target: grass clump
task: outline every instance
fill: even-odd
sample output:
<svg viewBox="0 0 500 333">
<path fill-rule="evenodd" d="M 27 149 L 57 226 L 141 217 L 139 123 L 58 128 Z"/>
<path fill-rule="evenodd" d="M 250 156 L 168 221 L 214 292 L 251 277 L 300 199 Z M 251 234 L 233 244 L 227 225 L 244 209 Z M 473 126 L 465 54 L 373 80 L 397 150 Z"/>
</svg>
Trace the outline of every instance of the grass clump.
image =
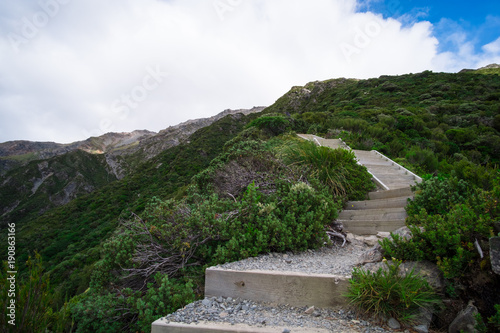
<svg viewBox="0 0 500 333">
<path fill-rule="evenodd" d="M 332 194 L 337 197 L 344 197 L 348 200 L 363 200 L 368 192 L 376 187 L 371 181 L 371 175 L 366 171 L 366 167 L 357 164 L 354 153 L 344 149 L 334 149 L 318 146 L 314 142 L 300 140 L 290 144 L 282 151 L 282 157 L 284 161 L 290 165 L 298 167 L 303 173 L 309 177 L 316 178 L 326 185 Z"/>
<path fill-rule="evenodd" d="M 412 324 L 417 318 L 421 309 L 429 309 L 440 305 L 441 301 L 440 297 L 424 279 L 416 275 L 413 270 L 406 274 L 400 274 L 400 269 L 401 261 L 395 260 L 391 263 L 384 259 L 387 269 L 380 269 L 374 273 L 357 268 L 354 269 L 350 283 L 349 291 L 346 295 L 352 305 L 359 310 L 376 315 L 390 316 L 395 318 L 405 324 Z"/>
</svg>

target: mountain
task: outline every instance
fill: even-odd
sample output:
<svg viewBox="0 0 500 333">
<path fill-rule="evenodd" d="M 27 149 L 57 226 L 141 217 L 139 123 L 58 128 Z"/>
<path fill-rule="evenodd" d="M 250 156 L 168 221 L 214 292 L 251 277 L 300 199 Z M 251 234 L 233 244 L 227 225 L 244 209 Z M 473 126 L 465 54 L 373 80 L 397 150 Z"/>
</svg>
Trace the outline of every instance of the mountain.
<svg viewBox="0 0 500 333">
<path fill-rule="evenodd" d="M 255 107 L 251 109 L 226 110 L 212 117 L 190 120 L 168 128 L 157 133 L 145 130 L 137 130 L 130 133 L 107 133 L 98 137 L 92 137 L 85 140 L 66 144 L 62 144 L 51 142 L 11 141 L 0 144 L 0 175 L 4 175 L 10 170 L 24 165 L 33 160 L 41 160 L 61 155 L 78 150 L 82 150 L 92 154 L 104 154 L 108 163 L 116 177 L 120 179 L 140 163 L 155 156 L 162 151 L 179 144 L 196 131 L 228 115 L 240 113 L 247 114 L 261 112 L 265 107 Z"/>
<path fill-rule="evenodd" d="M 212 117 L 192 120 L 170 127 L 157 133 L 143 130 L 129 133 L 110 133 L 69 144 L 61 144 L 48 142 L 13 141 L 0 144 L 0 161 L 5 162 L 0 172 L 0 223 L 4 225 L 9 222 L 19 222 L 30 216 L 37 216 L 55 207 L 66 204 L 79 196 L 90 193 L 103 186 L 134 172 L 139 165 L 153 158 L 165 150 L 176 146 L 184 142 L 195 132 L 229 115 L 240 114 L 246 115 L 263 111 L 264 107 L 256 107 L 249 110 L 226 110 Z"/>
</svg>

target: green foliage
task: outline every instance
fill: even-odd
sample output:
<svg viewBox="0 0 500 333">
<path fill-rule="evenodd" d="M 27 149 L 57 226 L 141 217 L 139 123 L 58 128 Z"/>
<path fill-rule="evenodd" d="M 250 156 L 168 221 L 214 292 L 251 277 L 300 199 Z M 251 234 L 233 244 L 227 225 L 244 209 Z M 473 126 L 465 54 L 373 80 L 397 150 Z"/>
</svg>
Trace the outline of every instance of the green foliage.
<svg viewBox="0 0 500 333">
<path fill-rule="evenodd" d="M 327 186 L 332 194 L 339 197 L 343 197 L 349 200 L 363 200 L 368 192 L 374 188 L 374 184 L 371 181 L 371 177 L 364 166 L 358 165 L 355 160 L 355 156 L 353 152 L 343 149 L 331 149 L 327 147 L 320 147 L 309 141 L 298 141 L 293 144 L 291 144 L 282 152 L 282 156 L 286 163 L 300 168 L 301 172 L 311 177 L 318 179 Z"/>
<path fill-rule="evenodd" d="M 410 242 L 385 245 L 396 258 L 427 258 L 439 264 L 447 276 L 459 276 L 479 268 L 476 251 L 471 245 L 476 239 L 484 244 L 491 220 L 499 218 L 500 189 L 497 165 L 500 161 L 499 104 L 500 77 L 496 75 L 434 73 L 427 71 L 423 73 L 364 80 L 340 79 L 309 83 L 304 87 L 296 87 L 263 112 L 263 116 L 247 127 L 250 121 L 260 116 L 227 117 L 193 134 L 185 144 L 165 151 L 152 160 L 142 163 L 141 152 L 134 159 L 135 173 L 109 184 L 105 168 L 93 169 L 102 157 L 79 155 L 87 176 L 96 176 L 95 193 L 81 197 L 62 207 L 45 211 L 49 191 L 65 188 L 60 178 L 53 177 L 39 188 L 27 204 L 22 203 L 5 217 L 16 221 L 18 228 L 20 275 L 27 278 L 28 270 L 24 263 L 36 249 L 40 251 L 55 290 L 53 302 L 55 308 L 63 308 L 56 315 L 54 330 L 71 329 L 68 319 L 76 304 L 93 304 L 87 299 L 109 305 L 107 316 L 118 316 L 136 327 L 152 318 L 143 306 L 128 304 L 125 299 L 132 299 L 146 282 L 157 288 L 156 273 L 168 275 L 173 284 L 185 285 L 184 276 L 192 277 L 196 287 L 202 286 L 203 266 L 269 251 L 313 247 L 325 240 L 321 227 L 336 216 L 337 206 L 335 200 L 362 199 L 371 186 L 368 175 L 361 167 L 355 166 L 349 153 L 292 144 L 297 152 L 288 152 L 281 147 L 290 145 L 290 138 L 275 135 L 291 130 L 341 136 L 352 148 L 378 150 L 417 172 L 453 175 L 450 179 L 432 180 L 417 190 L 416 197 L 409 207 L 409 223 L 417 237 Z M 0 194 L 1 210 L 8 211 L 24 193 L 31 195 L 32 184 L 16 177 L 15 172 L 8 174 L 18 185 L 2 187 Z M 163 258 L 175 258 L 151 274 L 143 274 L 150 265 L 139 256 L 148 245 L 161 246 Z M 75 312 L 76 324 L 92 329 L 91 318 L 105 318 L 91 308 L 88 314 L 81 309 Z M 33 162 L 25 179 L 39 178 L 37 162 Z M 117 311 L 122 306 L 137 315 L 136 319 Z M 67 174 L 72 172 L 65 161 L 55 159 Z M 130 275 L 121 268 L 133 269 L 137 276 Z M 198 189 L 190 187 L 192 177 L 198 174 L 193 180 Z M 26 192 L 15 190 L 24 186 Z M 90 283 L 92 289 L 84 294 Z"/>
<path fill-rule="evenodd" d="M 129 288 L 105 292 L 91 290 L 85 294 L 81 300 L 69 307 L 77 326 L 76 332 L 121 332 L 125 331 L 134 332 L 149 332 L 153 321 L 166 314 L 173 312 L 191 302 L 195 300 L 192 282 L 185 283 L 169 280 L 167 276 L 157 273 L 154 279 L 154 283 L 148 283 L 146 292 L 134 291 Z"/>
<path fill-rule="evenodd" d="M 417 214 L 424 208 L 428 214 L 446 214 L 453 205 L 466 202 L 472 194 L 472 186 L 465 181 L 457 179 L 456 177 L 445 178 L 441 177 L 432 177 L 425 180 L 414 188 L 415 194 L 415 198 L 409 202 L 406 208 L 407 211 L 410 216 Z"/>
<path fill-rule="evenodd" d="M 0 303 L 5 312 L 0 318 L 0 325 L 4 330 L 4 332 L 41 332 L 54 323 L 55 317 L 51 307 L 52 296 L 50 292 L 49 277 L 43 274 L 42 260 L 40 254 L 36 253 L 35 258 L 29 257 L 27 262 L 28 274 L 27 278 L 20 281 L 15 279 L 19 278 L 17 274 L 14 275 L 6 273 L 12 269 L 9 269 L 6 262 L 0 276 Z M 7 317 L 7 307 L 12 305 L 11 300 L 15 300 L 15 318 Z M 11 289 L 11 282 L 6 278 L 11 278 L 14 276 L 13 283 L 16 289 L 13 293 Z M 15 325 L 8 324 L 13 318 Z"/>
<path fill-rule="evenodd" d="M 241 132 L 248 121 L 250 117 L 236 117 L 228 116 L 194 133 L 190 138 L 190 142 L 167 150 L 138 167 L 137 171 L 121 180 L 110 183 L 87 195 L 82 196 L 61 207 L 50 210 L 43 214 L 37 214 L 29 219 L 16 221 L 17 231 L 19 272 L 25 275 L 27 270 L 24 263 L 31 254 L 38 249 L 44 260 L 45 269 L 51 274 L 51 281 L 56 293 L 55 307 L 61 307 L 64 303 L 65 298 L 84 292 L 88 287 L 93 266 L 99 259 L 101 244 L 109 238 L 117 227 L 121 217 L 130 217 L 130 211 L 141 213 L 153 196 L 165 198 L 183 195 L 176 192 L 189 184 L 192 177 L 205 168 L 222 150 L 225 143 Z M 2 230 L 0 241 L 7 235 Z M 89 164 L 89 172 L 93 171 Z"/>
<path fill-rule="evenodd" d="M 498 203 L 500 196 L 500 189 L 498 177 L 492 191 L 472 191 L 467 183 L 453 178 L 445 179 L 431 178 L 418 185 L 415 198 L 407 207 L 408 213 L 407 223 L 413 235 L 412 239 L 408 241 L 394 234 L 392 240 L 386 239 L 382 241 L 382 246 L 388 256 L 409 260 L 429 260 L 436 263 L 447 278 L 461 278 L 476 267 L 478 255 L 474 243 L 481 240 L 487 240 L 491 234 L 494 220 L 499 216 Z"/>
<path fill-rule="evenodd" d="M 334 202 L 333 198 L 324 190 L 316 190 L 309 185 L 300 182 L 293 185 L 283 183 L 279 185 L 277 192 L 273 195 L 267 196 L 259 192 L 251 183 L 241 201 L 234 207 L 234 211 L 240 212 L 233 218 L 229 218 L 227 224 L 220 229 L 220 237 L 227 241 L 218 245 L 214 257 L 217 263 L 242 259 L 247 257 L 270 252 L 298 251 L 317 247 L 327 240 L 324 230 L 325 225 L 335 219 L 339 208 Z"/>
<path fill-rule="evenodd" d="M 167 294 L 161 293 L 166 277 L 181 279 L 184 275 L 194 277 L 196 281 L 202 281 L 204 267 L 274 251 L 298 251 L 321 246 L 327 239 L 323 228 L 336 217 L 339 208 L 326 190 L 320 191 L 304 183 L 280 183 L 276 192 L 268 195 L 258 191 L 254 184 L 250 184 L 245 194 L 237 201 L 220 199 L 215 194 L 207 197 L 198 193 L 194 187 L 190 189 L 188 197 L 181 201 L 171 200 L 163 201 L 156 199 L 151 202 L 141 216 L 122 223 L 118 231 L 103 247 L 103 258 L 95 267 L 89 295 L 72 307 L 72 312 L 79 332 L 129 330 L 139 325 L 142 329 L 160 316 L 167 314 L 193 300 L 193 285 L 187 284 L 180 289 L 167 289 Z M 151 285 L 145 294 L 137 291 L 148 281 L 159 286 L 150 297 Z"/>
<path fill-rule="evenodd" d="M 496 314 L 488 318 L 488 322 L 494 326 L 495 328 L 500 329 L 500 304 L 495 305 Z"/>
<path fill-rule="evenodd" d="M 401 273 L 399 268 L 401 261 L 395 260 L 391 263 L 385 261 L 387 268 L 385 269 L 380 268 L 377 272 L 373 273 L 359 268 L 354 268 L 348 292 L 346 296 L 350 299 L 350 303 L 355 307 L 362 311 L 376 315 L 392 316 L 402 322 L 410 324 L 414 322 L 421 308 L 431 309 L 441 304 L 440 298 L 424 279 L 414 274 L 413 270 L 409 272 Z"/>
<path fill-rule="evenodd" d="M 256 119 L 249 124 L 249 128 L 254 126 L 267 131 L 273 135 L 278 135 L 284 133 L 286 129 L 290 126 L 290 122 L 286 118 L 282 116 L 263 116 Z"/>
</svg>

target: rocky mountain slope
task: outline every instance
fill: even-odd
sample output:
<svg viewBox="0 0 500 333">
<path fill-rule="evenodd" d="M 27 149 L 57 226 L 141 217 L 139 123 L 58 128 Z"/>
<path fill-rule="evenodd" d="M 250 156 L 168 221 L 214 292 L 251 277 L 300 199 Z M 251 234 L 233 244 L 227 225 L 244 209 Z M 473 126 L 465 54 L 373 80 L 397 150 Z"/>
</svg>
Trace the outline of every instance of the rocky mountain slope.
<svg viewBox="0 0 500 333">
<path fill-rule="evenodd" d="M 256 107 L 249 110 L 226 110 L 212 117 L 186 121 L 156 133 L 144 130 L 139 130 L 129 133 L 110 133 L 69 144 L 61 144 L 48 142 L 13 141 L 0 144 L 0 223 L 16 222 L 30 215 L 34 216 L 42 214 L 51 208 L 66 204 L 79 196 L 90 193 L 99 188 L 131 173 L 142 163 L 149 160 L 169 148 L 174 147 L 187 140 L 194 132 L 215 122 L 226 116 L 240 113 L 244 115 L 262 111 L 264 107 Z"/>
</svg>

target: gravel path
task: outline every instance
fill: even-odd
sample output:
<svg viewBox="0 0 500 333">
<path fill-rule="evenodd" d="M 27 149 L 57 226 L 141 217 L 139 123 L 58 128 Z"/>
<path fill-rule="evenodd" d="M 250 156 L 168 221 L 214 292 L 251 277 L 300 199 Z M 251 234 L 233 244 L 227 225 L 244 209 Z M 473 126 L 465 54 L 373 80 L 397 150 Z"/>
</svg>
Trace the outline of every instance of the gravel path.
<svg viewBox="0 0 500 333">
<path fill-rule="evenodd" d="M 277 333 L 288 332 L 292 333 L 299 328 L 322 329 L 331 332 L 359 332 L 364 333 L 391 332 L 370 322 L 361 320 L 351 311 L 340 309 L 317 309 L 305 307 L 294 307 L 236 299 L 219 297 L 213 297 L 192 303 L 174 313 L 161 319 L 165 322 L 183 323 L 190 324 L 201 324 L 207 322 L 225 323 L 231 325 L 246 324 L 255 327 L 282 327 Z"/>
<path fill-rule="evenodd" d="M 252 270 L 268 270 L 288 272 L 298 272 L 314 274 L 332 274 L 346 276 L 350 276 L 353 268 L 358 262 L 362 253 L 369 248 L 360 241 L 355 243 L 347 243 L 345 247 L 336 246 L 321 248 L 317 250 L 309 250 L 298 254 L 288 253 L 287 254 L 273 253 L 253 258 L 249 258 L 241 261 L 223 264 L 223 265 L 214 266 L 219 269 L 223 269 L 243 271 Z"/>
<path fill-rule="evenodd" d="M 174 313 L 161 319 L 165 322 L 192 324 L 209 322 L 224 323 L 228 325 L 237 325 L 244 324 L 256 327 L 280 327 L 279 332 L 293 332 L 299 329 L 310 329 L 314 332 L 318 332 L 322 329 L 331 332 L 354 332 L 358 333 L 381 332 L 392 332 L 387 327 L 383 328 L 375 323 L 359 319 L 354 312 L 344 309 L 332 309 L 297 307 L 221 297 L 213 297 L 192 303 Z M 350 276 L 353 268 L 357 263 L 362 253 L 370 247 L 361 242 L 354 241 L 343 248 L 339 246 L 327 247 L 295 254 L 291 253 L 282 254 L 274 253 L 227 264 L 215 266 L 220 269 L 243 270 L 268 270 L 290 272 L 298 272 L 316 274 L 330 274 Z"/>
</svg>

